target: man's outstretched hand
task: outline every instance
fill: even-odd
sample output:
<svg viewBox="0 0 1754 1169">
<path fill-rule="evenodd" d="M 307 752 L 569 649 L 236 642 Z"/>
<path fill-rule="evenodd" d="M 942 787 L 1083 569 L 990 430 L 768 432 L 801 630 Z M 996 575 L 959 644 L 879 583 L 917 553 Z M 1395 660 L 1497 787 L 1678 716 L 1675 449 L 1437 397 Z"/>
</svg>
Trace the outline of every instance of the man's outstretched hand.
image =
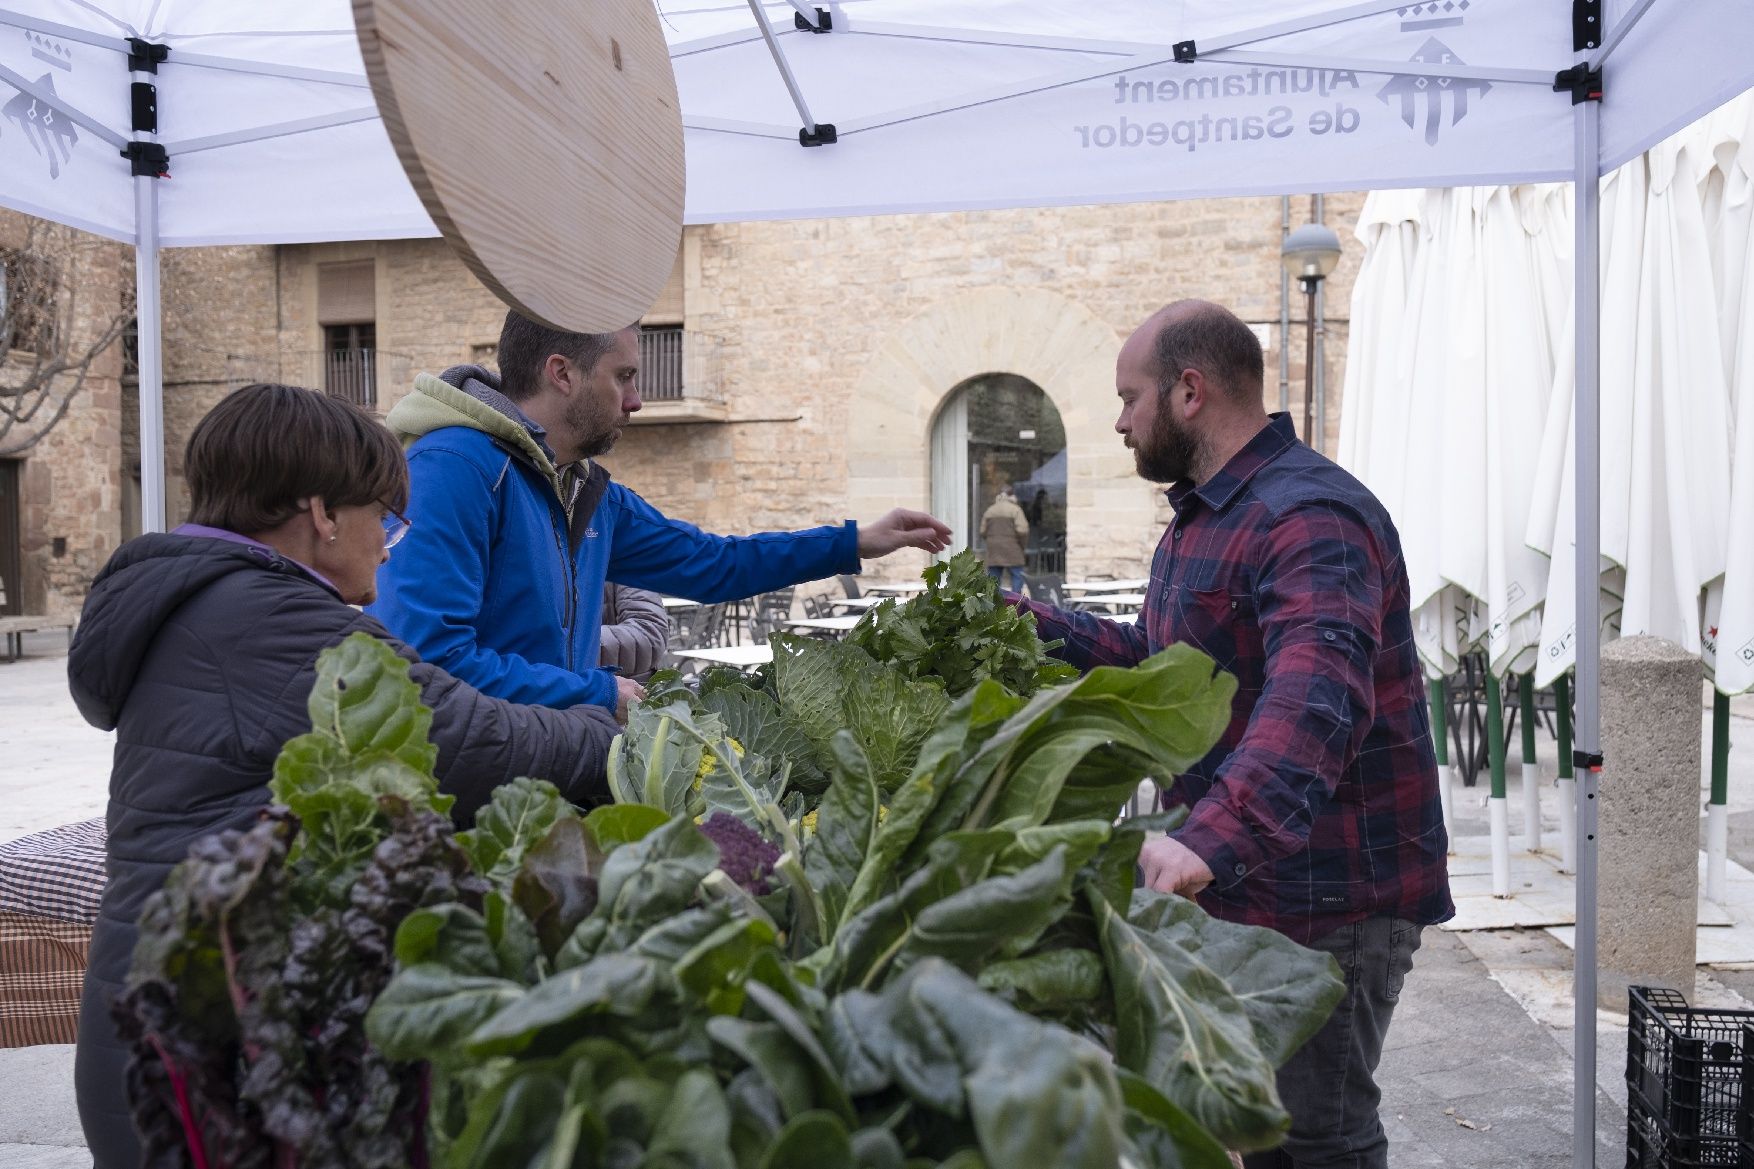
<svg viewBox="0 0 1754 1169">
<path fill-rule="evenodd" d="M 927 513 L 897 507 L 870 525 L 860 525 L 858 529 L 858 554 L 861 559 L 878 559 L 902 548 L 915 548 L 934 553 L 943 551 L 949 547 L 952 531 L 947 525 Z"/>
</svg>

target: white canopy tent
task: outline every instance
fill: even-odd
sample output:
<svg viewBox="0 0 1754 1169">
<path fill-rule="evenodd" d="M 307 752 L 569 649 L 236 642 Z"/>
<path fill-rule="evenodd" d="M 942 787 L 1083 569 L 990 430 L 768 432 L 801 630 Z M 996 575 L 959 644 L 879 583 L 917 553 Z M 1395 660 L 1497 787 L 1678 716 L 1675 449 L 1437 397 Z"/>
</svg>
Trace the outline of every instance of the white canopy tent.
<svg viewBox="0 0 1754 1169">
<path fill-rule="evenodd" d="M 1597 177 L 1754 84 L 1754 6 L 1734 0 L 1120 0 L 1096 5 L 1077 0 L 849 0 L 819 9 L 802 3 L 667 0 L 659 9 L 676 72 L 688 150 L 687 220 L 701 222 L 1413 186 L 1475 185 L 1577 178 L 1575 486 L 1578 564 L 1598 564 Z M 0 203 L 137 243 L 140 290 L 143 480 L 148 528 L 163 524 L 156 285 L 158 247 L 221 242 L 282 242 L 433 234 L 371 110 L 345 0 L 0 0 L 0 87 L 0 189 Z M 1579 865 L 1576 1161 L 1591 1164 L 1594 1121 L 1594 852 L 1586 846 Z M 1578 749 L 1587 760 L 1599 752 L 1597 578 L 1588 573 L 1577 597 Z M 567 78 L 577 69 L 579 46 L 560 43 L 528 69 Z M 1579 782 L 1579 838 L 1594 838 L 1594 779 Z M 1555 91 L 1556 74 L 1583 63 L 1605 77 Z M 557 241 L 579 235 L 557 223 Z"/>
</svg>

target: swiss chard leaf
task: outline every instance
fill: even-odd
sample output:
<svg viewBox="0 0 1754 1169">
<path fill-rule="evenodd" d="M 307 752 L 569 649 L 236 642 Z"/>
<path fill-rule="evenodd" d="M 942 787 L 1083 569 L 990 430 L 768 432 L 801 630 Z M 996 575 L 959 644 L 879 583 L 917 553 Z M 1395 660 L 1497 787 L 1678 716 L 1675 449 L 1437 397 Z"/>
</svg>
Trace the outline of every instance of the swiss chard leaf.
<svg viewBox="0 0 1754 1169">
<path fill-rule="evenodd" d="M 592 1032 L 592 1020 L 597 1017 L 636 1018 L 652 1010 L 675 1010 L 682 996 L 673 974 L 654 961 L 620 953 L 599 956 L 584 965 L 561 972 L 525 992 L 467 1034 L 464 1047 L 476 1057 L 516 1054 L 537 1045 L 543 1050 L 557 1051 Z"/>
<path fill-rule="evenodd" d="M 824 1166 L 852 1166 L 856 1164 L 852 1142 L 844 1122 L 832 1113 L 823 1111 L 810 1111 L 795 1116 L 780 1130 L 759 1165 L 759 1169 L 819 1169 Z"/>
<path fill-rule="evenodd" d="M 477 813 L 474 829 L 458 834 L 458 839 L 468 853 L 477 871 L 499 886 L 507 888 L 520 869 L 525 854 L 547 835 L 557 821 L 574 817 L 572 807 L 552 784 L 542 780 L 519 778 L 495 788 L 489 803 Z"/>
<path fill-rule="evenodd" d="M 378 998 L 366 1016 L 366 1034 L 390 1058 L 401 1060 L 444 1060 L 455 1056 L 458 1042 L 496 1014 L 519 1000 L 526 992 L 518 983 L 491 975 L 463 973 L 439 962 L 421 962 L 403 967 Z"/>
<path fill-rule="evenodd" d="M 903 866 L 903 859 L 911 850 L 921 856 L 942 831 L 926 831 L 938 808 L 953 797 L 948 793 L 963 759 L 1021 706 L 1021 700 L 1005 692 L 997 683 L 987 682 L 959 698 L 922 747 L 912 775 L 893 793 L 888 810 L 849 890 L 841 917 L 843 922 L 871 904 L 913 866 Z"/>
<path fill-rule="evenodd" d="M 818 894 L 823 911 L 822 934 L 831 938 L 840 922 L 851 889 L 867 857 L 875 851 L 879 825 L 880 794 L 867 757 L 851 734 L 842 730 L 831 742 L 836 759 L 835 775 L 818 808 L 815 834 L 807 843 L 804 856 L 805 872 Z"/>
<path fill-rule="evenodd" d="M 1119 1076 L 1124 1101 L 1128 1109 L 1127 1131 L 1155 1169 L 1228 1169 L 1232 1164 L 1228 1152 L 1186 1112 L 1172 1103 L 1148 1083 L 1134 1074 L 1123 1071 Z"/>
<path fill-rule="evenodd" d="M 411 771 L 432 776 L 437 760 L 437 748 L 428 739 L 433 713 L 421 704 L 419 688 L 410 677 L 409 664 L 385 642 L 358 631 L 321 655 L 308 707 L 314 733 L 331 739 L 351 756 L 386 755 L 406 765 Z"/>
<path fill-rule="evenodd" d="M 1127 1139 L 1122 1129 L 1120 1091 L 1110 1057 L 1092 1043 L 1051 1024 L 1034 1019 L 980 990 L 972 979 L 939 960 L 928 959 L 918 963 L 876 995 L 854 990 L 837 999 L 828 1023 L 833 1048 L 841 1053 L 843 1065 L 877 1069 L 916 1102 L 953 1117 L 970 1117 L 986 1162 L 995 1165 L 1116 1165 Z"/>
<path fill-rule="evenodd" d="M 1274 930 L 1215 919 L 1187 899 L 1150 890 L 1135 891 L 1129 921 L 1135 926 L 1176 947 L 1224 980 L 1248 1017 L 1261 1052 L 1274 1067 L 1280 1067 L 1320 1029 L 1345 993 L 1345 982 L 1333 957 L 1304 947 Z"/>
<path fill-rule="evenodd" d="M 1245 1008 L 1222 979 L 1172 941 L 1128 922 L 1098 894 L 1090 898 L 1097 919 L 1114 999 L 1116 1059 L 1120 1066 L 1139 1075 L 1231 1149 L 1254 1150 L 1277 1145 L 1290 1124 L 1277 1095 L 1274 1065 L 1261 1051 Z"/>
<path fill-rule="evenodd" d="M 634 843 L 668 822 L 671 817 L 660 809 L 649 805 L 634 803 L 622 804 L 604 804 L 593 809 L 585 817 L 585 824 L 598 848 L 605 856 L 624 844 Z"/>
<path fill-rule="evenodd" d="M 824 972 L 824 985 L 875 987 L 915 939 L 916 923 L 930 907 L 981 882 L 998 855 L 1012 843 L 1013 837 L 1004 832 L 970 833 L 955 833 L 933 843 L 926 864 L 910 875 L 895 891 L 845 919 L 838 932 Z M 947 940 L 961 937 L 960 931 L 945 930 Z"/>
<path fill-rule="evenodd" d="M 978 978 L 980 986 L 1033 1013 L 1064 1009 L 1096 1001 L 1104 992 L 1106 974 L 1102 958 L 1091 951 L 1079 949 L 1059 949 L 991 963 L 981 968 Z"/>
<path fill-rule="evenodd" d="M 524 851 L 521 866 L 511 884 L 512 900 L 534 927 L 546 955 L 551 959 L 596 905 L 598 889 L 597 873 L 604 859 L 582 821 L 569 811 L 556 820 L 538 843 Z"/>
<path fill-rule="evenodd" d="M 381 796 L 393 796 L 416 806 L 444 813 L 455 800 L 438 794 L 433 774 L 437 751 L 427 738 L 432 714 L 421 704 L 419 688 L 409 676 L 409 663 L 383 642 L 358 632 L 320 654 L 308 707 L 313 730 L 289 741 L 276 761 L 270 792 L 275 801 L 289 808 L 300 819 L 301 831 L 292 855 L 309 878 L 300 881 L 299 901 L 345 906 L 348 890 L 377 842 L 390 830 L 377 802 Z"/>
</svg>

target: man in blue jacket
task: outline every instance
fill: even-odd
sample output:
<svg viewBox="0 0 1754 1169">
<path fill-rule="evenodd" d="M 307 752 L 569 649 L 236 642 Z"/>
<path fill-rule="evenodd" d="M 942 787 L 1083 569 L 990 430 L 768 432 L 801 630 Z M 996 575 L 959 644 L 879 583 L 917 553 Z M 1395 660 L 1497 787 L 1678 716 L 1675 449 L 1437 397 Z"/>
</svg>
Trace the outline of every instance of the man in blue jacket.
<svg viewBox="0 0 1754 1169">
<path fill-rule="evenodd" d="M 549 329 L 510 311 L 500 337 L 498 376 L 478 366 L 455 366 L 438 377 L 423 373 L 386 420 L 406 445 L 411 481 L 408 533 L 379 575 L 379 598 L 368 610 L 423 657 L 489 695 L 520 703 L 564 707 L 588 702 L 625 715 L 626 704 L 643 693 L 635 683 L 598 668 L 601 605 L 605 579 L 713 604 L 860 569 L 860 562 L 909 546 L 936 553 L 948 546 L 949 528 L 927 514 L 897 508 L 863 529 L 852 522 L 791 532 L 725 538 L 664 516 L 592 460 L 608 451 L 639 407 L 637 328 L 606 334 L 572 334 Z"/>
</svg>

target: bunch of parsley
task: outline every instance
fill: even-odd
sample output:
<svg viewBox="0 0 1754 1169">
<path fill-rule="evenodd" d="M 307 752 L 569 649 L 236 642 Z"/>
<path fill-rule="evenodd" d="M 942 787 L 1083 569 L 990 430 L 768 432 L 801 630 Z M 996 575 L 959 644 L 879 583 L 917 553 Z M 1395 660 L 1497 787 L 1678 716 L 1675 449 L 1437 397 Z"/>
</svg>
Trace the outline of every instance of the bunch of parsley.
<svg viewBox="0 0 1754 1169">
<path fill-rule="evenodd" d="M 901 670 L 909 678 L 938 680 L 953 699 L 991 678 L 1013 693 L 1027 698 L 1043 687 L 1077 677 L 1073 669 L 1047 656 L 1060 642 L 1043 643 L 1037 635 L 1034 617 L 1001 601 L 997 587 L 974 552 L 963 552 L 924 571 L 927 590 L 903 603 L 885 603 L 874 608 L 846 639 L 879 661 Z"/>
</svg>

